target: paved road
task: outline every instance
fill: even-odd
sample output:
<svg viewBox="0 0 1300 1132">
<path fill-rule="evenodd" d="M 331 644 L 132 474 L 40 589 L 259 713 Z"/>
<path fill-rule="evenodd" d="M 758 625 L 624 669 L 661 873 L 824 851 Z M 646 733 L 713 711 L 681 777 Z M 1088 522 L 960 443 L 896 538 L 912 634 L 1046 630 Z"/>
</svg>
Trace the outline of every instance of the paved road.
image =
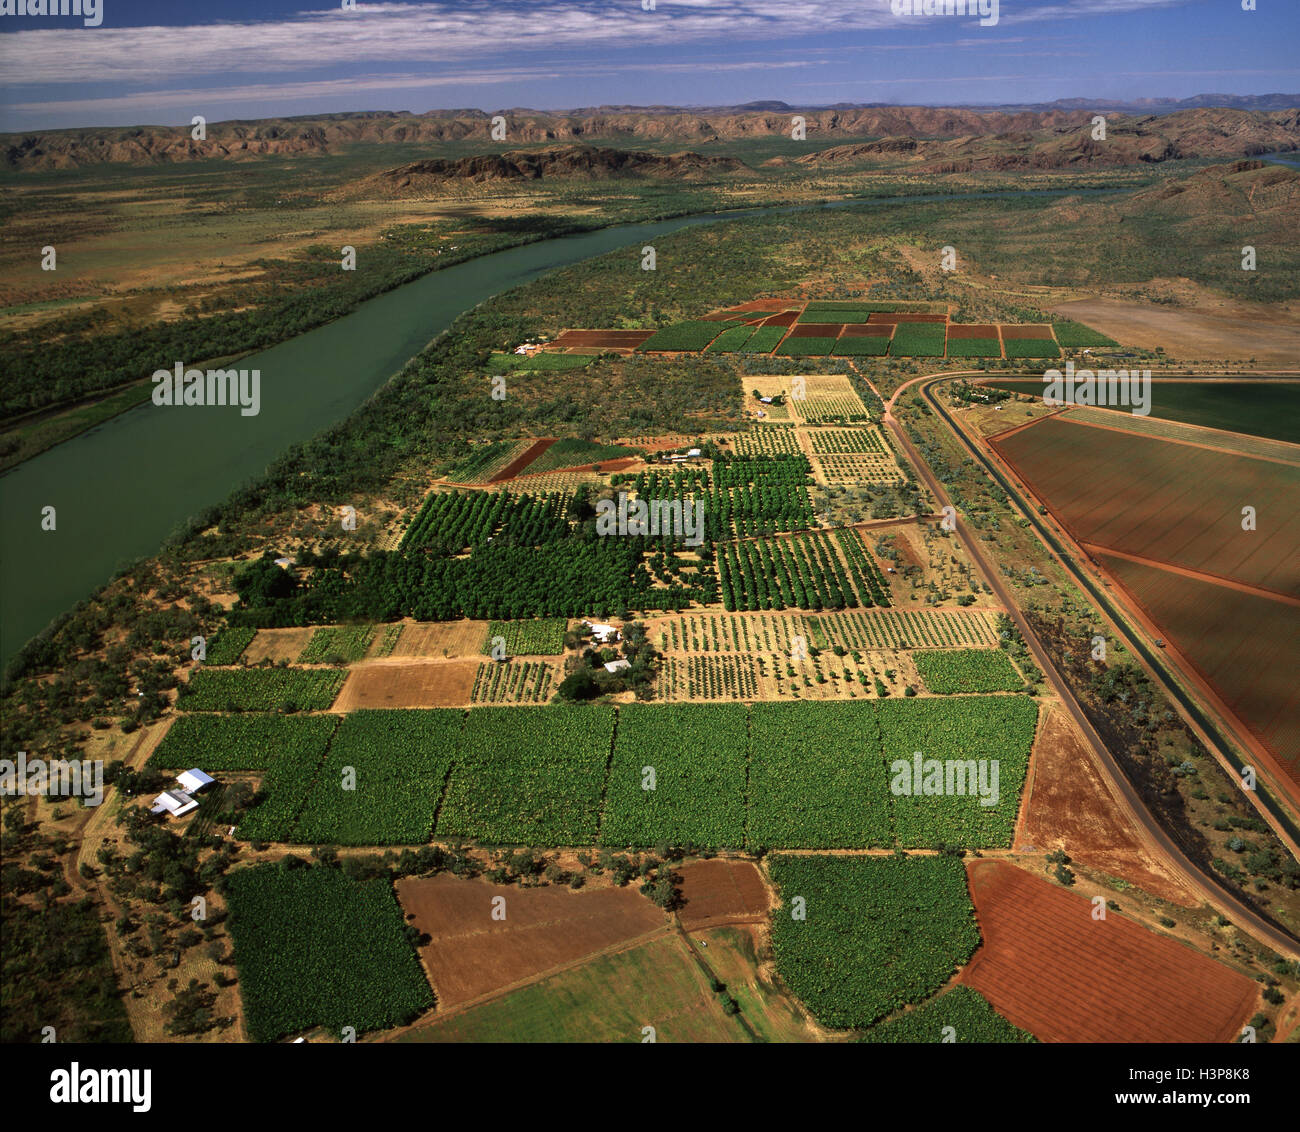
<svg viewBox="0 0 1300 1132">
<path fill-rule="evenodd" d="M 1134 828 L 1169 859 L 1191 890 L 1215 909 L 1284 956 L 1294 959 L 1300 958 L 1300 941 L 1268 922 L 1184 854 L 1148 810 L 1079 704 L 976 538 L 958 513 L 955 533 L 1012 618 L 1041 670 L 1093 749 L 1101 767 Z M 984 463 L 930 393 L 929 385 L 940 379 L 930 375 L 907 383 L 898 389 L 886 405 L 883 419 L 942 508 L 952 504 L 945 490 L 893 414 L 893 405 L 904 389 L 918 381 L 927 383 L 920 388 L 932 410 L 945 422 L 972 456 Z"/>
</svg>

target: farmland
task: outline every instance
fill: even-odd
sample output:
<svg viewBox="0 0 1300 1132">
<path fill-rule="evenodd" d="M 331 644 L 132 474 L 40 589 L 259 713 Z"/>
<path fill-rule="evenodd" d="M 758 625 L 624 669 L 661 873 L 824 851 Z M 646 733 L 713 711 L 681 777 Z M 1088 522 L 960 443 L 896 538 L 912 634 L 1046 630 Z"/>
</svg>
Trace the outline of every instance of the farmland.
<svg viewBox="0 0 1300 1132">
<path fill-rule="evenodd" d="M 550 664 L 540 661 L 506 662 L 491 661 L 482 663 L 478 666 L 469 699 L 475 704 L 514 703 L 543 703 L 549 698 L 555 678 L 555 670 Z"/>
<path fill-rule="evenodd" d="M 239 627 L 229 627 L 208 642 L 206 650 L 206 663 L 212 665 L 234 665 L 255 637 L 255 630 Z"/>
<path fill-rule="evenodd" d="M 559 655 L 564 651 L 563 639 L 567 628 L 567 621 L 562 618 L 545 618 L 533 620 L 509 621 L 494 621 L 490 623 L 482 651 L 490 655 L 499 641 L 506 656 Z"/>
<path fill-rule="evenodd" d="M 980 941 L 961 861 L 943 857 L 797 857 L 777 855 L 768 864 L 783 903 L 773 920 L 772 938 L 781 977 L 824 1025 L 842 1029 L 866 1027 L 905 1005 L 925 999 L 938 990 L 973 953 Z M 794 898 L 802 898 L 804 917 L 796 919 Z"/>
<path fill-rule="evenodd" d="M 744 843 L 746 766 L 748 750 L 747 710 L 741 703 L 703 706 L 648 706 L 636 704 L 621 708 L 600 838 L 604 844 L 648 847 L 662 843 L 691 843 L 712 848 L 737 847 Z"/>
<path fill-rule="evenodd" d="M 800 450 L 794 426 L 784 425 L 757 425 L 749 431 L 738 435 L 734 441 L 734 451 L 738 456 L 784 455 L 798 455 Z"/>
<path fill-rule="evenodd" d="M 1248 458 L 1188 445 L 1065 421 L 1052 416 L 992 443 L 1079 542 L 1240 582 L 1294 597 L 1300 596 L 1300 582 L 1293 568 L 1294 548 L 1300 545 L 1300 466 Z M 1242 504 L 1253 499 L 1272 499 L 1280 509 L 1272 520 L 1268 539 L 1243 529 Z M 1079 468 L 1089 468 L 1088 476 L 1079 476 Z"/>
<path fill-rule="evenodd" d="M 918 1043 L 951 1041 L 964 1044 L 977 1043 L 1023 1043 L 1037 1040 L 1030 1034 L 1014 1026 L 999 1015 L 982 995 L 966 986 L 959 985 L 912 1010 L 872 1028 L 862 1040 L 869 1043 Z"/>
<path fill-rule="evenodd" d="M 1025 682 L 1002 650 L 996 649 L 969 650 L 919 651 L 912 655 L 918 671 L 929 690 L 941 694 L 970 693 L 983 693 L 1019 690 Z"/>
<path fill-rule="evenodd" d="M 375 626 L 351 626 L 347 627 L 328 627 L 317 629 L 306 647 L 298 658 L 299 664 L 340 662 L 347 663 L 359 660 L 367 654 L 375 636 Z"/>
<path fill-rule="evenodd" d="M 346 679 L 343 672 L 316 669 L 302 670 L 276 668 L 250 669 L 213 669 L 196 671 L 181 690 L 178 705 L 184 711 L 320 711 L 329 709 Z"/>
<path fill-rule="evenodd" d="M 388 880 L 353 881 L 335 869 L 316 866 L 291 869 L 265 865 L 237 870 L 229 877 L 230 929 L 249 1033 L 255 1041 L 268 1041 L 322 1025 L 338 1038 L 346 1026 L 358 1034 L 407 1022 L 433 1005 L 433 995 L 411 947 L 403 935 L 401 913 Z"/>
<path fill-rule="evenodd" d="M 265 770 L 281 757 L 293 761 L 319 762 L 338 723 L 337 717 L 330 715 L 249 714 L 224 715 L 201 714 L 181 716 L 172 725 L 150 760 L 152 766 L 178 770 L 198 766 L 209 771 L 232 770 Z"/>
<path fill-rule="evenodd" d="M 447 776 L 453 744 L 461 728 L 461 711 L 437 709 L 425 711 L 356 711 L 345 717 L 331 743 L 329 754 L 304 805 L 291 839 L 298 842 L 346 845 L 416 844 L 430 839 L 435 810 Z"/>
<path fill-rule="evenodd" d="M 458 754 L 438 820 L 438 835 L 472 837 L 489 843 L 590 845 L 595 842 L 614 719 L 613 710 L 599 707 L 525 708 L 484 708 L 471 712 L 463 727 Z"/>
</svg>

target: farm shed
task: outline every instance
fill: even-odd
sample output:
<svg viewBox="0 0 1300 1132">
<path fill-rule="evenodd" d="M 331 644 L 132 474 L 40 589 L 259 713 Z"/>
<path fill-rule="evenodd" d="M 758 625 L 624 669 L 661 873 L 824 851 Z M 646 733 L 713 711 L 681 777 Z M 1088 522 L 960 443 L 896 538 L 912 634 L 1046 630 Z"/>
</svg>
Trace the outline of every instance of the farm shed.
<svg viewBox="0 0 1300 1132">
<path fill-rule="evenodd" d="M 607 663 L 603 666 L 607 672 L 613 674 L 630 669 L 631 665 L 629 661 L 625 658 L 621 658 Z"/>
<path fill-rule="evenodd" d="M 177 776 L 177 781 L 186 793 L 191 794 L 200 792 L 215 781 L 212 777 L 208 775 L 198 768 L 191 768 Z"/>
<path fill-rule="evenodd" d="M 155 813 L 167 812 L 173 817 L 178 817 L 197 808 L 199 803 L 182 790 L 166 791 L 157 796 L 150 812 Z"/>
</svg>

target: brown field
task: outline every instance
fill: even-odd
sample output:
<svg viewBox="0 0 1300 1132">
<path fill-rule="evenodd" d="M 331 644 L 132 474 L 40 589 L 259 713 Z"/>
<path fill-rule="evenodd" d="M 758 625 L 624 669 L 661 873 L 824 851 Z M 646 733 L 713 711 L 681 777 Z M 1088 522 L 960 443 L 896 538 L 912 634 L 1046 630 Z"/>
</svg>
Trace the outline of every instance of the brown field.
<svg viewBox="0 0 1300 1132">
<path fill-rule="evenodd" d="M 395 662 L 391 658 L 352 668 L 333 709 L 339 713 L 368 708 L 411 708 L 464 706 L 469 703 L 480 660 Z"/>
<path fill-rule="evenodd" d="M 431 657 L 478 657 L 482 653 L 489 625 L 487 621 L 464 620 L 451 622 L 407 622 L 392 654 L 392 658 Z"/>
<path fill-rule="evenodd" d="M 1002 339 L 1021 340 L 1050 340 L 1054 338 L 1053 327 L 1049 324 L 1029 324 L 1013 325 L 1001 324 L 1001 335 Z"/>
<path fill-rule="evenodd" d="M 953 339 L 986 339 L 999 337 L 998 326 L 994 324 L 948 324 L 948 338 Z"/>
<path fill-rule="evenodd" d="M 767 326 L 793 327 L 800 312 L 794 311 L 789 311 L 774 315 L 764 320 L 762 325 Z"/>
<path fill-rule="evenodd" d="M 1300 786 L 1300 686 L 1294 677 L 1300 666 L 1300 609 L 1290 603 L 1099 552 L 1098 559 L 1227 705 L 1274 756 L 1296 784 Z"/>
<path fill-rule="evenodd" d="M 1055 704 L 1045 711 L 1033 749 L 1031 779 L 1016 841 L 1017 849 L 1043 851 L 1061 848 L 1074 858 L 1114 876 L 1125 879 L 1150 894 L 1190 908 L 1199 903 L 1164 860 L 1148 850 L 1136 832 L 1120 816 L 1117 803 L 1104 781 L 1089 749 L 1068 714 Z"/>
<path fill-rule="evenodd" d="M 576 892 L 553 886 L 530 889 L 498 886 L 482 880 L 463 880 L 446 874 L 430 878 L 404 878 L 396 883 L 397 896 L 405 912 L 415 914 L 411 922 L 432 940 L 419 951 L 442 1009 L 477 999 L 602 952 L 669 929 L 664 915 L 632 886 Z M 504 897 L 506 920 L 492 920 L 493 897 Z"/>
<path fill-rule="evenodd" d="M 829 337 L 837 339 L 843 328 L 843 324 L 835 323 L 826 324 L 806 323 L 800 323 L 792 328 L 789 338 L 796 338 Z"/>
<path fill-rule="evenodd" d="M 802 308 L 803 304 L 795 300 L 777 299 L 760 299 L 747 302 L 718 313 L 730 313 L 783 312 L 796 307 Z"/>
<path fill-rule="evenodd" d="M 984 995 L 1003 1016 L 1046 1042 L 1098 1042 L 1225 1043 L 1233 1040 L 1258 1003 L 1257 983 L 1172 939 L 1148 930 L 1117 912 L 1104 921 L 1093 921 L 1090 901 L 1002 861 L 980 860 L 968 863 L 968 875 L 984 942 L 960 979 Z"/>
<path fill-rule="evenodd" d="M 687 863 L 679 869 L 684 904 L 679 913 L 680 922 L 689 931 L 742 922 L 764 922 L 772 899 L 758 867 L 749 861 L 713 859 Z"/>
<path fill-rule="evenodd" d="M 1300 597 L 1300 577 L 1296 552 L 1300 545 L 1300 468 L 1077 423 L 1057 415 L 1045 418 L 1025 429 L 990 442 L 1078 541 L 1235 581 L 1293 597 Z M 1260 530 L 1243 532 L 1241 508 L 1249 503 L 1257 507 Z"/>
<path fill-rule="evenodd" d="M 580 330 L 566 329 L 549 345 L 563 347 L 591 347 L 634 348 L 639 346 L 652 336 L 653 330 Z"/>
<path fill-rule="evenodd" d="M 241 655 L 239 663 L 255 663 L 264 659 L 274 661 L 285 660 L 291 663 L 295 662 L 315 631 L 315 627 L 303 628 L 267 629 L 258 630 L 253 640 Z"/>
<path fill-rule="evenodd" d="M 1095 298 L 1066 302 L 1053 308 L 1053 314 L 1080 321 L 1124 344 L 1146 349 L 1163 347 L 1175 357 L 1244 360 L 1253 359 L 1260 364 L 1293 367 L 1300 356 L 1300 321 L 1295 310 L 1259 303 L 1225 301 L 1216 296 L 1197 296 L 1197 301 L 1181 308 L 1134 301 Z"/>
<path fill-rule="evenodd" d="M 890 337 L 894 331 L 895 323 L 865 323 L 863 324 L 846 324 L 844 328 L 843 337 L 847 338 L 868 337 Z"/>
</svg>

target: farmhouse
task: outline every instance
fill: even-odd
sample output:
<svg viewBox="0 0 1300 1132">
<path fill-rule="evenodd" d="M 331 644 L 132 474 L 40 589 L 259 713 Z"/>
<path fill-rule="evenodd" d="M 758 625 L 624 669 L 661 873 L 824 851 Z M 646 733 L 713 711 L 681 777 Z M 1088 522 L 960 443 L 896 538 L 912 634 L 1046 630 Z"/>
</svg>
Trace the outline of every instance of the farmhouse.
<svg viewBox="0 0 1300 1132">
<path fill-rule="evenodd" d="M 631 665 L 630 661 L 625 658 L 620 658 L 613 661 L 605 663 L 603 666 L 608 673 L 615 674 L 630 669 Z"/>
<path fill-rule="evenodd" d="M 591 630 L 593 638 L 599 643 L 604 644 L 617 643 L 621 638 L 618 629 L 611 625 L 600 623 L 583 623 Z"/>
<path fill-rule="evenodd" d="M 156 814 L 166 812 L 173 817 L 178 817 L 197 808 L 199 803 L 188 795 L 185 791 L 178 790 L 173 791 L 165 791 L 157 796 L 150 812 Z"/>
</svg>

